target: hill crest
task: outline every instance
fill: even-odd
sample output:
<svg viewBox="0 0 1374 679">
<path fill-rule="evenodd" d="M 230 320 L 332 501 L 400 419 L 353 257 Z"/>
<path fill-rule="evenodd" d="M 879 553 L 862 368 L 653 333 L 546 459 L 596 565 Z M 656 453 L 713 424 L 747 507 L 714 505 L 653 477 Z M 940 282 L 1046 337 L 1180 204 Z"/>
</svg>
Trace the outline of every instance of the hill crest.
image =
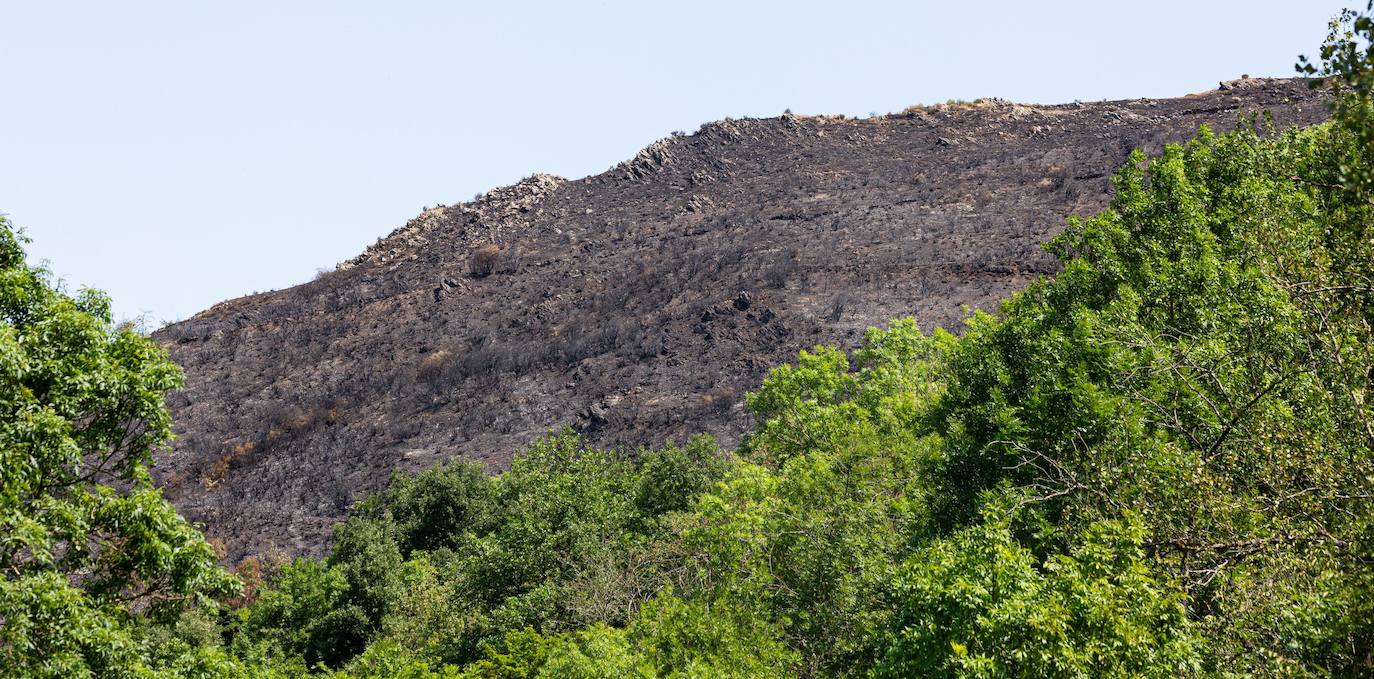
<svg viewBox="0 0 1374 679">
<path fill-rule="evenodd" d="M 156 475 L 180 510 L 225 542 L 229 560 L 271 548 L 318 554 L 332 524 L 355 498 L 381 486 L 394 468 L 416 469 L 457 455 L 501 468 L 517 450 L 551 429 L 571 426 L 599 444 L 631 446 L 706 431 L 733 443 L 751 424 L 741 400 L 769 368 L 820 342 L 851 346 L 865 327 L 912 314 L 924 327 L 957 325 L 965 306 L 985 309 L 1056 265 L 1038 246 L 1059 231 L 1066 215 L 1097 212 L 1108 200 L 1108 177 L 1136 146 L 1152 150 L 1190 137 L 1201 123 L 1229 129 L 1241 111 L 1270 112 L 1278 124 L 1309 124 L 1327 117 L 1321 97 L 1302 81 L 1252 79 L 1181 98 L 1033 106 L 994 100 L 920 107 L 872 119 L 790 115 L 706 123 L 696 133 L 660 139 L 605 173 L 572 181 L 539 174 L 462 204 L 430 208 L 328 274 L 293 288 L 228 301 L 154 333 L 186 371 L 187 386 L 170 399 L 180 438 L 173 453 L 161 456 Z"/>
</svg>

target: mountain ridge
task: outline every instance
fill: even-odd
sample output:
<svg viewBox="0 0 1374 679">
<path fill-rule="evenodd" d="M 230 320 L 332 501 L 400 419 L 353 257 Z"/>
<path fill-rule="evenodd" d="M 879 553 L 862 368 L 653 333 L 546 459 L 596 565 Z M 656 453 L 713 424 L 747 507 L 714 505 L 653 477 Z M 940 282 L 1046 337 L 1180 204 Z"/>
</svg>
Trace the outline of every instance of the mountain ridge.
<svg viewBox="0 0 1374 679">
<path fill-rule="evenodd" d="M 463 204 L 431 208 L 316 280 L 289 289 L 229 300 L 154 333 L 187 373 L 186 387 L 170 399 L 180 438 L 173 452 L 160 456 L 156 476 L 178 508 L 225 544 L 227 560 L 274 548 L 319 554 L 332 523 L 362 494 L 379 488 L 394 468 L 416 469 L 459 455 L 501 469 L 514 452 L 547 431 L 570 426 L 600 445 L 631 446 L 707 431 L 732 444 L 750 425 L 741 400 L 768 368 L 819 342 L 851 346 L 865 327 L 910 314 L 924 326 L 956 326 L 966 307 L 988 309 L 1056 264 L 1039 246 L 1061 229 L 1065 215 L 1093 213 L 1107 204 L 1109 176 L 1136 146 L 1149 150 L 1190 137 L 1201 123 L 1230 128 L 1241 111 L 1269 112 L 1280 125 L 1309 124 L 1326 118 L 1323 96 L 1299 80 L 1249 79 L 1179 98 L 1032 106 L 995 100 L 937 105 L 871 118 L 793 116 L 708 122 L 695 133 L 660 139 L 605 173 L 572 180 L 537 174 Z"/>
</svg>

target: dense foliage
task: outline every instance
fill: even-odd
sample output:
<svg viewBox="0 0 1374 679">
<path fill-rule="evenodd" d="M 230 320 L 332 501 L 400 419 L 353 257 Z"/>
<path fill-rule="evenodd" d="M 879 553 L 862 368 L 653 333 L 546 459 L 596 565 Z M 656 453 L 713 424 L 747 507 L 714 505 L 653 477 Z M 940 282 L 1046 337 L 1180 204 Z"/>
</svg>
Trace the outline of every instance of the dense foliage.
<svg viewBox="0 0 1374 679">
<path fill-rule="evenodd" d="M 217 567 L 215 554 L 200 534 L 176 513 L 149 480 L 147 469 L 152 452 L 171 438 L 163 394 L 179 384 L 180 373 L 161 349 L 131 329 L 112 325 L 108 299 L 89 290 L 73 297 L 56 288 L 44 271 L 26 265 L 21 236 L 0 216 L 0 573 L 0 675 L 62 678 L 143 676 L 159 668 L 160 644 L 146 633 L 145 625 L 235 589 L 235 580 Z M 212 662 L 213 649 L 187 649 L 176 663 Z"/>
<path fill-rule="evenodd" d="M 355 506 L 326 559 L 248 568 L 248 590 L 238 596 L 202 540 L 171 511 L 146 479 L 148 452 L 168 438 L 161 396 L 177 379 L 161 352 L 129 331 L 113 328 L 99 296 L 66 297 L 25 264 L 12 231 L 0 229 L 0 368 L 4 467 L 0 670 L 20 676 L 126 675 L 403 677 L 804 676 L 1365 676 L 1374 671 L 1374 344 L 1374 207 L 1367 16 L 1348 15 L 1311 69 L 1338 89 L 1333 122 L 1306 130 L 1269 130 L 1258 120 L 1220 137 L 1208 131 L 1149 160 L 1137 152 L 1117 176 L 1110 209 L 1070 225 L 1050 246 L 1064 269 L 1009 299 L 996 315 L 975 313 L 961 335 L 923 332 L 909 319 L 870 331 L 852 354 L 821 346 L 774 370 L 747 402 L 759 424 L 735 452 L 705 437 L 631 454 L 593 449 L 568 432 L 549 436 L 496 477 L 462 461 L 394 478 L 389 488 Z"/>
</svg>

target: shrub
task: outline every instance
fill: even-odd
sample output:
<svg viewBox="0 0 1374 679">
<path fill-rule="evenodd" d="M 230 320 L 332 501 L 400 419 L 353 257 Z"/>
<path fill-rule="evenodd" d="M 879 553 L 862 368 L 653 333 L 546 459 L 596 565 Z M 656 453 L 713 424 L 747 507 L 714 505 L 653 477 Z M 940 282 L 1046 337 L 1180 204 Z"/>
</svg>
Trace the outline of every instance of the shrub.
<svg viewBox="0 0 1374 679">
<path fill-rule="evenodd" d="M 497 264 L 500 258 L 501 251 L 500 247 L 494 244 L 484 244 L 473 251 L 470 260 L 470 273 L 475 278 L 484 278 L 495 272 Z"/>
</svg>

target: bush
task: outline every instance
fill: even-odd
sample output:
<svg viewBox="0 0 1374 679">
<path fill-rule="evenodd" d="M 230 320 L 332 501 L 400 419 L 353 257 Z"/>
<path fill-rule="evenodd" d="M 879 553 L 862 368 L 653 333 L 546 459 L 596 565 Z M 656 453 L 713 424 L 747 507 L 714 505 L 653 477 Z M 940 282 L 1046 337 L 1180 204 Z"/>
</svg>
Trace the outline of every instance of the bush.
<svg viewBox="0 0 1374 679">
<path fill-rule="evenodd" d="M 474 250 L 470 258 L 470 274 L 475 278 L 484 278 L 494 273 L 501 254 L 501 248 L 494 244 L 485 244 Z"/>
</svg>

